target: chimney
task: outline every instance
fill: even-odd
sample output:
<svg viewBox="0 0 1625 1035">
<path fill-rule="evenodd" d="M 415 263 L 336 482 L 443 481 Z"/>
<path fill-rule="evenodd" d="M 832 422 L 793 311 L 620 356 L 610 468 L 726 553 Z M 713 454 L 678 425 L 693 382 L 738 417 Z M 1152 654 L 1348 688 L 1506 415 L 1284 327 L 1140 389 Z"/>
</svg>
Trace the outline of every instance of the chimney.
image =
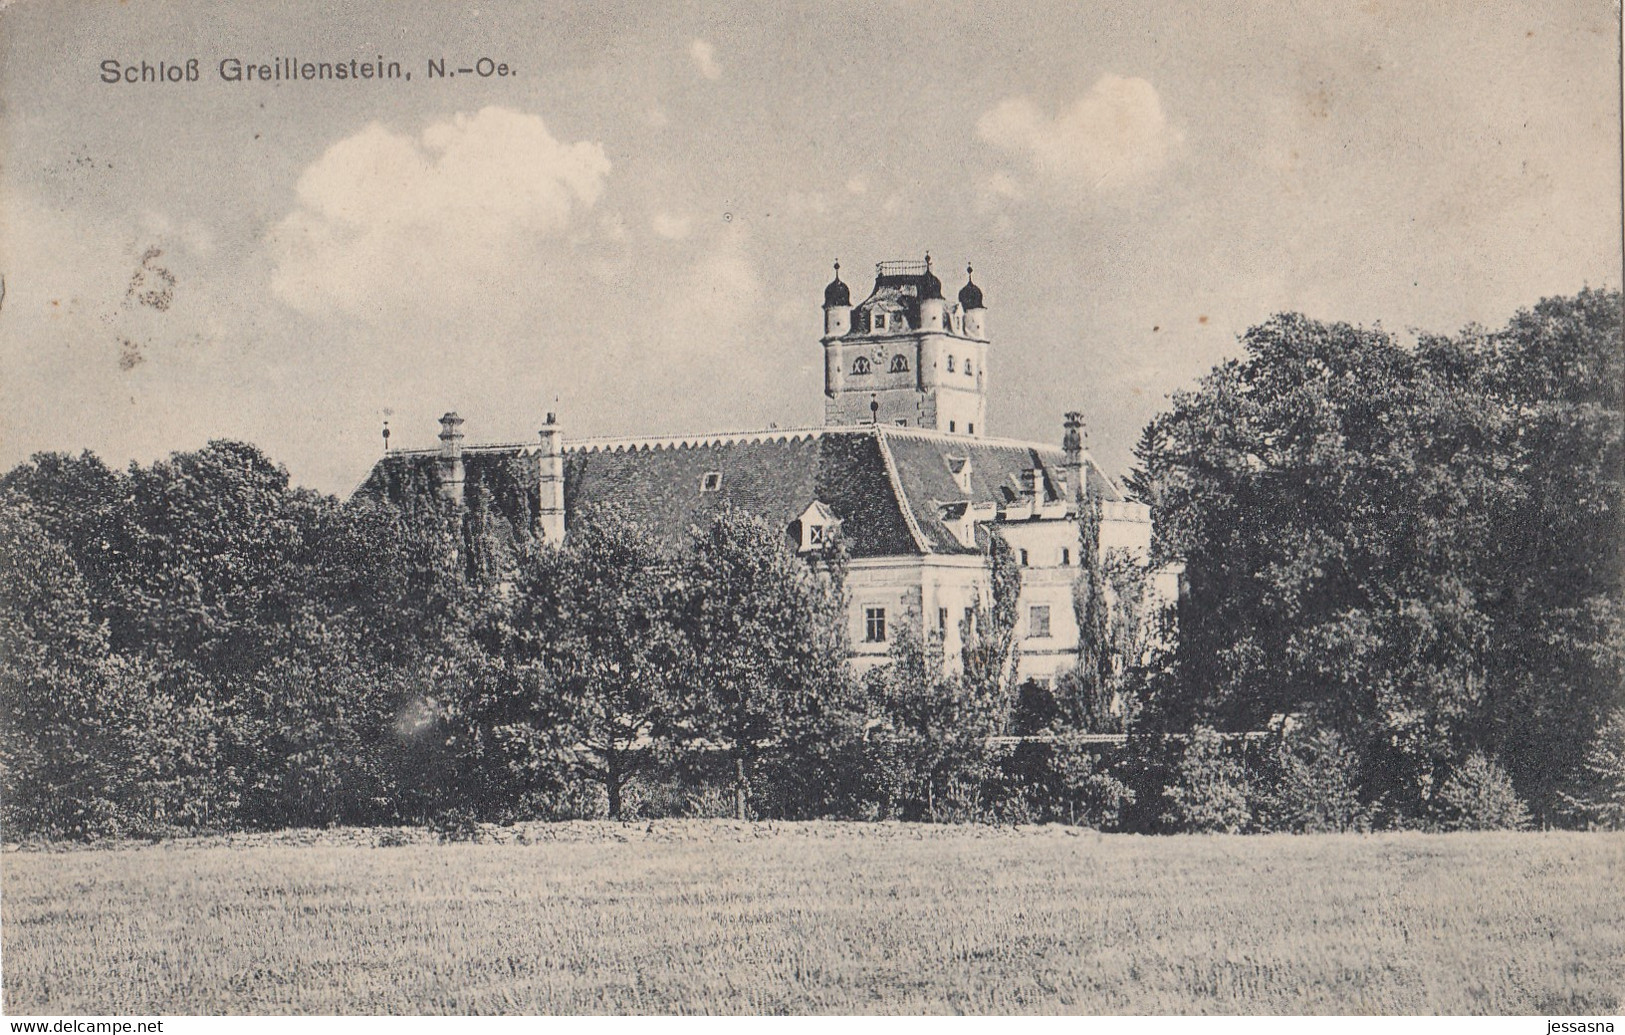
<svg viewBox="0 0 1625 1035">
<path fill-rule="evenodd" d="M 440 420 L 442 430 L 439 435 L 441 444 L 436 464 L 438 475 L 438 489 L 443 499 L 462 503 L 465 473 L 462 455 L 463 434 L 460 429 L 464 421 L 453 411 L 445 414 Z"/>
<path fill-rule="evenodd" d="M 1074 501 L 1083 501 L 1087 495 L 1083 456 L 1083 442 L 1085 433 L 1083 415 L 1078 410 L 1065 413 L 1063 442 L 1064 458 L 1063 465 L 1070 492 Z"/>
<path fill-rule="evenodd" d="M 561 544 L 565 534 L 564 478 L 564 455 L 561 429 L 555 413 L 548 412 L 544 427 L 539 430 L 539 482 L 538 533 L 543 542 Z"/>
</svg>

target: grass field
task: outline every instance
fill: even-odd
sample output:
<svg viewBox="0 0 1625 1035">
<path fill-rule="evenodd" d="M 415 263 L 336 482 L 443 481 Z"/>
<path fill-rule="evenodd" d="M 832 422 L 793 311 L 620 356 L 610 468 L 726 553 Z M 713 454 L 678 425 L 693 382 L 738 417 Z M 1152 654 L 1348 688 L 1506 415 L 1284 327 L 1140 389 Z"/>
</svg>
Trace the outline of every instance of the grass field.
<svg viewBox="0 0 1625 1035">
<path fill-rule="evenodd" d="M 4 1009 L 10 1014 L 751 1012 L 1404 1013 L 1615 1013 L 1625 993 L 1625 836 L 1578 834 L 1139 838 L 1048 828 L 1017 830 L 814 823 L 770 826 L 697 821 L 626 827 L 593 823 L 541 828 L 508 843 L 378 847 L 309 834 L 310 844 L 244 839 L 235 844 L 193 842 L 105 851 L 9 852 L 0 861 Z"/>
</svg>

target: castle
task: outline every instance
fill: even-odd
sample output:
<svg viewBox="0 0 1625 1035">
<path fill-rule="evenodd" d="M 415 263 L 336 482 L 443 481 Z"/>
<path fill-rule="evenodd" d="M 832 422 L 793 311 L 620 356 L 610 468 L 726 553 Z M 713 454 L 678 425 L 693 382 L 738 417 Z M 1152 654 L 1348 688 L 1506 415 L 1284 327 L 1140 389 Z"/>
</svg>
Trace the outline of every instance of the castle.
<svg viewBox="0 0 1625 1035">
<path fill-rule="evenodd" d="M 433 492 L 461 502 L 476 493 L 485 518 L 554 542 L 566 537 L 573 515 L 598 505 L 615 504 L 674 545 L 721 507 L 735 506 L 768 519 L 802 554 L 815 555 L 837 530 L 849 548 L 849 635 L 859 668 L 883 662 L 901 622 L 939 640 L 951 665 L 959 655 L 961 621 L 988 592 L 987 543 L 992 528 L 1006 540 L 1023 569 L 1016 634 L 1020 674 L 1046 682 L 1073 664 L 1079 643 L 1072 596 L 1081 563 L 1079 507 L 1086 496 L 1100 505 L 1099 548 L 1146 557 L 1152 534 L 1148 507 L 1130 500 L 1084 449 L 1081 415 L 1067 413 L 1059 446 L 989 437 L 986 416 L 989 340 L 983 295 L 969 268 L 955 305 L 946 301 L 928 255 L 924 262 L 881 262 L 870 295 L 854 307 L 838 263 L 823 298 L 824 427 L 687 437 L 567 440 L 552 413 L 533 442 L 466 446 L 458 414 L 442 417 L 439 448 L 388 452 L 357 492 L 402 501 L 410 492 Z M 1149 591 L 1171 603 L 1179 589 L 1176 569 L 1155 572 Z"/>
</svg>

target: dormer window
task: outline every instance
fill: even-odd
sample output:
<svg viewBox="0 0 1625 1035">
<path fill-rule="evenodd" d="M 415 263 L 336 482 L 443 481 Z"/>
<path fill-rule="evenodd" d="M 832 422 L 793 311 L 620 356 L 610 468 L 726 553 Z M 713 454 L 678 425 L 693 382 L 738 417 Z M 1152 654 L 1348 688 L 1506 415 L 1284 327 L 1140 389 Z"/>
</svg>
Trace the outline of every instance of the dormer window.
<svg viewBox="0 0 1625 1035">
<path fill-rule="evenodd" d="M 852 375 L 865 375 L 870 373 L 871 367 L 869 359 L 863 356 L 859 356 L 854 361 L 852 368 Z"/>
<path fill-rule="evenodd" d="M 878 331 L 883 331 L 887 329 L 887 317 L 885 313 L 877 312 L 872 315 L 872 329 Z"/>
<path fill-rule="evenodd" d="M 894 356 L 891 362 L 890 369 L 890 373 L 905 373 L 909 371 L 909 366 L 906 358 L 902 353 Z"/>
<path fill-rule="evenodd" d="M 701 480 L 700 492 L 716 492 L 720 490 L 721 476 L 720 472 L 713 471 L 704 473 Z"/>
<path fill-rule="evenodd" d="M 804 553 L 821 551 L 834 541 L 841 523 L 839 518 L 825 505 L 815 499 L 802 513 L 796 522 L 799 532 L 797 536 L 800 552 Z"/>
<path fill-rule="evenodd" d="M 969 496 L 971 490 L 971 465 L 969 456 L 946 456 L 945 461 L 958 489 Z"/>
</svg>

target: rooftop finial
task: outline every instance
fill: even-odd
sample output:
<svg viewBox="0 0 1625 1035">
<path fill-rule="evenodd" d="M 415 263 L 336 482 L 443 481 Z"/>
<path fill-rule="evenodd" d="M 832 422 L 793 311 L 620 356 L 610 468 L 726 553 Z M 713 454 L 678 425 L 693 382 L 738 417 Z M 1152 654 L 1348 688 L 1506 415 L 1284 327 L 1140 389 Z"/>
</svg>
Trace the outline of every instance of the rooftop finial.
<svg viewBox="0 0 1625 1035">
<path fill-rule="evenodd" d="M 931 259 L 929 252 L 925 252 L 924 260 L 927 272 L 931 271 Z"/>
<path fill-rule="evenodd" d="M 967 277 L 970 278 L 973 274 L 973 266 L 967 263 Z"/>
<path fill-rule="evenodd" d="M 388 454 L 389 450 L 389 441 L 391 433 L 389 427 L 389 423 L 386 419 L 383 423 L 382 434 L 384 454 Z"/>
<path fill-rule="evenodd" d="M 834 269 L 837 279 L 839 278 L 839 272 L 841 265 L 838 258 L 834 261 Z"/>
</svg>

